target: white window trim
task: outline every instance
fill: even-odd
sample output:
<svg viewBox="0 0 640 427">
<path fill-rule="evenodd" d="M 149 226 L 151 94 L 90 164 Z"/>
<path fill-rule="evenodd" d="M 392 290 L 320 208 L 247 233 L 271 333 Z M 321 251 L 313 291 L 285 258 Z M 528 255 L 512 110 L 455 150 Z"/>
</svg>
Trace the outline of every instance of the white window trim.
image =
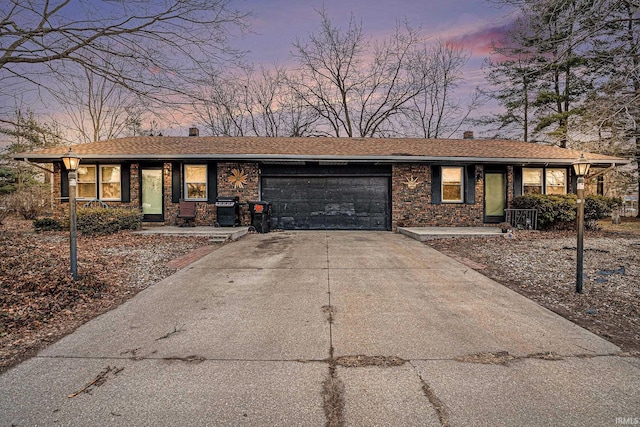
<svg viewBox="0 0 640 427">
<path fill-rule="evenodd" d="M 460 166 L 441 166 L 441 202 L 444 203 L 460 204 L 464 203 L 465 193 L 465 182 L 464 167 Z M 445 183 L 444 176 L 444 169 L 460 169 L 460 188 L 461 192 L 460 195 L 460 199 L 453 200 L 445 199 L 444 194 L 444 187 Z"/>
<path fill-rule="evenodd" d="M 81 182 L 80 181 L 79 174 L 76 174 L 77 180 L 75 188 L 76 194 L 76 200 L 92 200 L 98 198 L 98 185 L 99 187 L 98 178 L 98 166 L 95 164 L 86 164 L 84 167 L 93 167 L 95 172 L 94 173 L 94 181 L 90 182 L 86 181 L 81 183 L 88 184 L 92 183 L 96 186 L 96 191 L 92 197 L 79 197 L 79 190 Z M 80 164 L 79 168 L 82 168 L 84 166 Z"/>
<path fill-rule="evenodd" d="M 97 183 L 98 186 L 99 200 L 110 201 L 122 201 L 122 166 L 118 164 L 98 164 L 97 167 L 98 182 Z M 102 192 L 102 183 L 103 185 L 102 176 L 102 167 L 120 167 L 120 178 L 118 183 L 120 187 L 120 197 L 116 198 L 104 198 Z"/>
<path fill-rule="evenodd" d="M 525 189 L 524 172 L 525 169 L 536 170 L 542 171 L 540 176 L 541 182 L 539 183 L 540 193 L 541 194 L 545 194 L 545 187 L 544 183 L 545 177 L 545 168 L 541 167 L 533 167 L 529 168 L 522 168 L 522 183 L 521 194 L 525 196 Z"/>
<path fill-rule="evenodd" d="M 207 196 L 208 192 L 208 164 L 185 164 L 183 168 L 184 176 L 183 192 L 185 200 L 194 201 L 204 201 L 208 200 Z M 204 180 L 205 188 L 204 193 L 206 197 L 200 198 L 188 198 L 188 183 L 192 183 L 187 181 L 187 175 L 186 171 L 188 167 L 205 167 L 205 182 Z M 203 182 L 193 182 L 199 184 Z"/>
<path fill-rule="evenodd" d="M 563 168 L 545 168 L 544 172 L 545 176 L 545 182 L 544 186 L 545 194 L 548 194 L 547 189 L 550 187 L 555 187 L 559 188 L 562 186 L 553 186 L 548 183 L 547 178 L 547 171 L 550 170 L 560 170 L 564 171 L 564 180 L 563 191 L 565 191 L 561 194 L 565 195 L 569 192 L 567 188 L 568 184 L 568 174 L 567 169 Z"/>
<path fill-rule="evenodd" d="M 521 194 L 525 195 L 524 169 L 540 170 L 542 171 L 541 178 L 542 181 L 540 185 L 541 187 L 541 194 L 548 195 L 547 190 L 548 185 L 547 182 L 547 170 L 565 170 L 565 176 L 564 193 L 565 195 L 569 193 L 569 173 L 566 168 L 558 167 L 553 167 L 549 168 L 545 167 L 539 167 L 535 168 L 533 167 L 531 168 L 522 168 L 522 179 Z"/>
<path fill-rule="evenodd" d="M 122 164 L 87 164 L 83 166 L 85 167 L 93 167 L 95 171 L 94 176 L 94 181 L 92 182 L 95 186 L 95 192 L 92 197 L 80 197 L 78 194 L 80 181 L 78 181 L 75 188 L 76 192 L 76 200 L 93 200 L 116 201 L 122 201 Z M 101 173 L 103 167 L 120 167 L 120 179 L 119 183 L 120 187 L 120 198 L 103 198 L 102 191 L 102 171 Z M 86 184 L 90 183 L 85 181 Z M 80 167 L 83 167 L 81 164 Z"/>
</svg>

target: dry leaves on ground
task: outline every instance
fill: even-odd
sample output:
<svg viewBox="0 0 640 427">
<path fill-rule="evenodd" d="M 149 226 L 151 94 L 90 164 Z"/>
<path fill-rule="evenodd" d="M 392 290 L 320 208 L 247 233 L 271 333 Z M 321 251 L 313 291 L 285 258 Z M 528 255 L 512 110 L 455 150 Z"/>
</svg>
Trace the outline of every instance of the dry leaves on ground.
<svg viewBox="0 0 640 427">
<path fill-rule="evenodd" d="M 609 231 L 587 232 L 584 239 L 584 273 L 583 294 L 576 294 L 576 262 L 577 256 L 575 232 L 516 232 L 512 239 L 499 237 L 494 238 L 444 239 L 428 241 L 429 245 L 443 252 L 484 265 L 480 272 L 610 341 L 627 351 L 640 351 L 640 221 L 636 231 L 614 232 Z"/>
<path fill-rule="evenodd" d="M 86 321 L 116 306 L 139 291 L 177 271 L 166 266 L 167 262 L 200 247 L 212 244 L 207 237 L 143 235 L 125 232 L 107 236 L 78 238 L 78 281 L 74 281 L 69 272 L 69 261 L 70 255 L 68 233 L 62 232 L 34 233 L 28 221 L 7 221 L 0 229 L 0 337 L 0 371 L 34 353 L 46 343 L 51 342 L 68 333 Z"/>
</svg>

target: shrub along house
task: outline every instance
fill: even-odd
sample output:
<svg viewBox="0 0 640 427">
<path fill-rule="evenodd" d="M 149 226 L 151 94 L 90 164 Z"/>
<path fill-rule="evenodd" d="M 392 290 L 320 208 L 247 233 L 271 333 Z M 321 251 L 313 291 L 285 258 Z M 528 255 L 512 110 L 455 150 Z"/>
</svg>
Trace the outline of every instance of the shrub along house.
<svg viewBox="0 0 640 427">
<path fill-rule="evenodd" d="M 215 199 L 219 196 L 238 196 L 241 203 L 242 224 L 249 224 L 248 201 L 262 200 L 272 203 L 272 228 L 289 229 L 343 229 L 394 230 L 400 226 L 480 226 L 503 221 L 505 210 L 515 196 L 530 193 L 563 194 L 574 191 L 576 181 L 571 165 L 582 153 L 550 146 L 506 140 L 374 138 L 190 137 L 144 136 L 95 142 L 70 147 L 82 158 L 78 172 L 77 196 L 80 202 L 98 199 L 110 206 L 127 206 L 141 209 L 145 220 L 169 224 L 175 223 L 180 199 L 197 201 L 196 225 L 213 225 L 216 221 Z M 68 150 L 67 146 L 14 155 L 15 159 L 54 164 L 54 196 L 57 213 L 65 213 L 69 187 L 61 158 Z M 584 153 L 595 171 L 627 163 L 627 159 Z"/>
</svg>

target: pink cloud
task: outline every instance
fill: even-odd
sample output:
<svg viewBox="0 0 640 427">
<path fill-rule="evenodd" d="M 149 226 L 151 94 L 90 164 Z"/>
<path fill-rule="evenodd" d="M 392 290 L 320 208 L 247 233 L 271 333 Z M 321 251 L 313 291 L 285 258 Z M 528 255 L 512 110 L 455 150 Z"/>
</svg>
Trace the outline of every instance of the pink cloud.
<svg viewBox="0 0 640 427">
<path fill-rule="evenodd" d="M 492 26 L 476 29 L 466 32 L 448 37 L 448 41 L 460 46 L 471 52 L 473 56 L 485 56 L 491 53 L 494 45 L 502 45 L 506 39 L 506 35 L 513 25 L 513 21 L 507 24 L 496 26 Z"/>
</svg>

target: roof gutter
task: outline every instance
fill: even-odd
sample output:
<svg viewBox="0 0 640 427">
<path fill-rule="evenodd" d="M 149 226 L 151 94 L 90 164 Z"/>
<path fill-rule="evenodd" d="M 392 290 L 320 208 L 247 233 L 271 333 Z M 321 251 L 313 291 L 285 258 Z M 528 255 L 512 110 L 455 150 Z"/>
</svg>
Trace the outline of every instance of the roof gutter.
<svg viewBox="0 0 640 427">
<path fill-rule="evenodd" d="M 84 155 L 85 158 L 95 160 L 119 160 L 123 161 L 142 160 L 164 160 L 169 161 L 192 160 L 250 161 L 316 161 L 351 162 L 355 163 L 362 162 L 395 163 L 401 162 L 408 163 L 424 162 L 435 163 L 476 163 L 530 165 L 548 164 L 557 165 L 565 165 L 573 163 L 575 159 L 551 159 L 511 158 L 479 157 L 463 157 L 447 156 L 443 157 L 423 156 L 355 156 L 333 155 L 292 155 L 270 154 L 218 154 L 214 155 L 202 154 L 186 154 L 182 155 L 168 154 L 138 154 L 134 155 Z M 13 157 L 17 160 L 43 162 L 60 161 L 61 157 L 54 157 L 50 154 L 33 154 L 33 155 Z M 591 160 L 591 165 L 610 165 L 614 166 L 626 164 L 631 162 L 625 158 L 618 161 L 604 160 Z"/>
</svg>

